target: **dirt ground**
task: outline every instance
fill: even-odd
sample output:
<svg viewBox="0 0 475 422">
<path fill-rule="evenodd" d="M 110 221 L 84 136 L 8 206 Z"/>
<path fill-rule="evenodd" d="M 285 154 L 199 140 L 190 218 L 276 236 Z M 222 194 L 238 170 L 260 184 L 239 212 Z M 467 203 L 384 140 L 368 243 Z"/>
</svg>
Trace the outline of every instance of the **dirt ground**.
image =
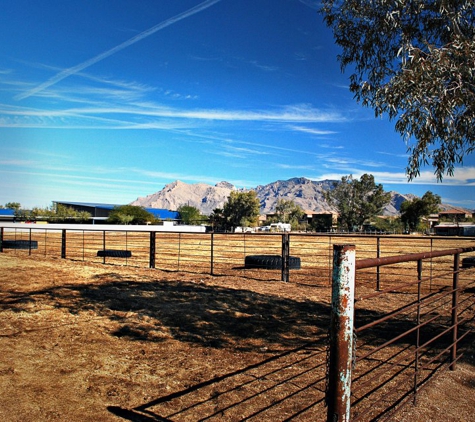
<svg viewBox="0 0 475 422">
<path fill-rule="evenodd" d="M 328 327 L 330 293 L 328 288 L 306 286 L 289 283 L 256 281 L 248 277 L 219 277 L 86 263 L 68 260 L 0 254 L 0 421 L 189 421 L 208 420 L 313 421 L 327 419 L 324 403 L 326 326 Z M 419 394 L 416 406 L 409 405 L 393 419 L 400 421 L 475 421 L 475 356 L 465 356 L 455 371 L 446 371 Z"/>
</svg>

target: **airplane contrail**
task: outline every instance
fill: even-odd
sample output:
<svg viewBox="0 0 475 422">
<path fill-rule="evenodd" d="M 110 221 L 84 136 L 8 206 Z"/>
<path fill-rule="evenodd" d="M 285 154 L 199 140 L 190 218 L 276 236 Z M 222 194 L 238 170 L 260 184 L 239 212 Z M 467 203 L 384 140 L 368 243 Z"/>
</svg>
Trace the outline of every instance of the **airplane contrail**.
<svg viewBox="0 0 475 422">
<path fill-rule="evenodd" d="M 179 21 L 202 11 L 217 3 L 222 0 L 207 0 L 188 10 L 166 20 L 148 29 L 113 48 L 71 68 L 66 69 L 60 72 L 45 82 L 30 90 L 14 97 L 17 100 L 21 100 L 29 97 L 41 91 L 78 72 L 79 72 L 129 46 L 153 34 L 158 31 Z"/>
</svg>

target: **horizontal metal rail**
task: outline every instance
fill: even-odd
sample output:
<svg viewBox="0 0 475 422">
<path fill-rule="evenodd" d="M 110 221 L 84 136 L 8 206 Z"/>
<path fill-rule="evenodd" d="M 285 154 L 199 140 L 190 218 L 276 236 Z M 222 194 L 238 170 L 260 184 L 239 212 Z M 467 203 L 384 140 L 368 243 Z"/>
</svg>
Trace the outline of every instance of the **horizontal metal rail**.
<svg viewBox="0 0 475 422">
<path fill-rule="evenodd" d="M 451 256 L 458 254 L 466 253 L 475 251 L 475 247 L 468 247 L 464 248 L 461 248 L 444 250 L 428 252 L 416 253 L 393 256 L 384 257 L 380 258 L 371 258 L 359 260 L 356 261 L 356 269 L 361 269 L 373 267 L 379 267 L 387 265 L 396 264 L 406 262 L 423 260 L 431 258 L 446 256 Z"/>
<path fill-rule="evenodd" d="M 356 273 L 355 282 L 357 289 L 367 286 L 356 281 L 365 273 L 360 270 L 388 266 L 392 269 L 409 262 L 417 262 L 417 269 L 406 266 L 404 270 L 398 270 L 395 280 L 382 290 L 355 295 L 355 333 L 358 340 L 353 345 L 354 376 L 352 382 L 352 420 L 392 419 L 387 414 L 397 412 L 411 397 L 415 403 L 419 389 L 424 387 L 445 367 L 453 369 L 463 355 L 458 349 L 464 339 L 474 332 L 475 311 L 474 268 L 460 268 L 460 256 L 475 251 L 474 246 L 424 252 L 363 259 L 355 261 Z M 453 257 L 453 265 L 448 266 L 446 260 L 442 272 L 434 258 Z M 423 262 L 430 262 L 430 275 L 423 277 Z M 362 323 L 357 326 L 363 314 L 371 315 L 371 319 L 363 318 Z M 437 287 L 432 286 L 433 281 L 440 283 Z M 383 311 L 381 303 L 387 308 Z"/>
</svg>

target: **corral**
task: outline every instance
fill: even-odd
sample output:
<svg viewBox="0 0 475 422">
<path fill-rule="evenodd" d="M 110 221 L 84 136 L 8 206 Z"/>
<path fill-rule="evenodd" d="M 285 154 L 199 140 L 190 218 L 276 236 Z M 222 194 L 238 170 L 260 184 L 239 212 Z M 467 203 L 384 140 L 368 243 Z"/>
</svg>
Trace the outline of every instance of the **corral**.
<svg viewBox="0 0 475 422">
<path fill-rule="evenodd" d="M 281 283 L 281 271 L 244 268 L 246 255 L 282 253 L 282 235 L 232 235 L 156 233 L 152 260 L 149 232 L 66 232 L 51 232 L 44 229 L 2 231 L 3 240 L 36 240 L 38 249 L 6 249 L 0 254 L 2 347 L 0 378 L 2 392 L 0 415 L 3 420 L 140 421 L 165 420 L 179 421 L 214 420 L 326 420 L 324 400 L 327 372 L 327 351 L 331 293 L 331 252 L 334 243 L 354 243 L 360 259 L 475 246 L 475 239 L 399 237 L 334 237 L 299 234 L 290 235 L 290 254 L 301 257 L 301 269 L 290 272 L 289 283 Z M 465 268 L 459 275 L 462 316 L 461 333 L 467 333 L 458 345 L 464 353 L 457 361 L 457 371 L 448 371 L 417 395 L 418 407 L 408 406 L 394 416 L 391 412 L 405 396 L 406 386 L 386 380 L 380 388 L 374 383 L 379 369 L 391 379 L 415 365 L 406 360 L 405 351 L 413 352 L 412 338 L 397 341 L 369 356 L 369 351 L 389 341 L 391 334 L 413 326 L 408 305 L 413 303 L 418 284 L 431 302 L 421 314 L 431 332 L 445 326 L 450 311 L 453 262 L 452 256 L 427 259 L 418 275 L 416 262 L 358 270 L 357 283 L 359 329 L 354 383 L 358 387 L 353 396 L 353 413 L 365 421 L 391 414 L 391 420 L 471 420 L 474 382 L 473 305 L 475 268 Z M 430 362 L 418 360 L 423 373 L 431 373 L 447 356 L 432 360 L 439 352 L 422 350 L 422 341 L 416 353 L 431 356 Z M 368 333 L 362 333 L 365 326 L 400 307 L 405 309 Z M 99 250 L 130 250 L 128 257 L 96 256 Z M 403 291 L 397 286 L 411 284 Z M 423 284 L 411 282 L 419 277 Z"/>
</svg>

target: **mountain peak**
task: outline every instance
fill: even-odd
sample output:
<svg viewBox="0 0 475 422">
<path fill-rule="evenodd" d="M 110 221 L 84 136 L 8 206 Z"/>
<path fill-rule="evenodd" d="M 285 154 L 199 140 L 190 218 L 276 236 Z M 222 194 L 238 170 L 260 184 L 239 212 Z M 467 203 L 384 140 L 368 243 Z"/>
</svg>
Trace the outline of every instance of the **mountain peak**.
<svg viewBox="0 0 475 422">
<path fill-rule="evenodd" d="M 236 187 L 230 183 L 225 181 L 221 181 L 214 186 L 217 188 L 223 188 L 233 190 L 237 189 L 236 188 Z"/>
<path fill-rule="evenodd" d="M 217 208 L 223 208 L 231 192 L 237 190 L 234 185 L 223 180 L 214 186 L 205 183 L 189 184 L 177 180 L 165 186 L 161 191 L 144 197 L 138 198 L 130 205 L 176 210 L 182 205 L 189 205 L 197 208 L 205 215 L 209 215 Z M 281 199 L 291 200 L 305 211 L 316 212 L 323 212 L 336 211 L 327 202 L 325 198 L 325 192 L 333 188 L 334 180 L 313 181 L 303 177 L 297 177 L 287 180 L 280 180 L 251 189 L 255 191 L 260 202 L 260 212 L 263 214 L 275 212 L 277 201 Z M 402 195 L 396 192 L 391 192 L 391 200 L 384 210 L 384 215 L 398 215 L 401 203 L 406 200 L 414 198 L 414 195 Z"/>
</svg>

